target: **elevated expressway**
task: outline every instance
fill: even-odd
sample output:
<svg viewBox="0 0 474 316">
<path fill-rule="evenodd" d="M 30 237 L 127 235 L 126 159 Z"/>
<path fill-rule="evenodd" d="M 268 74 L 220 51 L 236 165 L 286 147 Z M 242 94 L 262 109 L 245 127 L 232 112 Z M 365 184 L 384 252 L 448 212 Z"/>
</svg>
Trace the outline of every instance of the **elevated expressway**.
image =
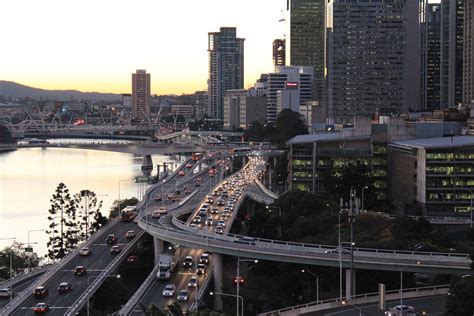
<svg viewBox="0 0 474 316">
<path fill-rule="evenodd" d="M 26 289 L 16 296 L 14 300 L 3 308 L 0 313 L 2 315 L 19 315 L 30 314 L 37 302 L 46 302 L 50 307 L 49 314 L 60 315 L 74 315 L 87 301 L 107 278 L 118 266 L 134 248 L 138 240 L 144 232 L 133 222 L 121 222 L 117 220 L 113 220 L 92 236 L 82 245 L 70 253 L 34 282 Z M 175 192 L 176 188 L 186 181 L 185 178 L 190 181 L 203 171 L 200 166 L 208 161 L 206 159 L 198 163 L 188 160 L 183 163 L 176 171 L 167 178 L 151 188 L 148 192 Z M 122 249 L 121 253 L 116 256 L 109 254 L 110 246 L 105 243 L 105 239 L 108 234 L 115 234 L 118 238 L 118 244 Z M 36 287 L 42 285 L 47 286 L 50 295 L 42 299 L 33 298 L 31 294 Z M 65 294 L 60 294 L 55 290 L 61 282 L 69 282 L 72 286 L 72 292 Z M 86 266 L 87 272 L 85 276 L 75 276 L 73 272 L 77 265 Z M 92 252 L 91 256 L 79 256 L 79 249 L 84 246 L 88 246 Z M 135 230 L 137 237 L 131 240 L 125 238 L 125 233 L 129 230 Z M 146 204 L 142 201 L 138 208 L 145 210 L 152 210 L 153 203 Z M 171 203 L 171 201 L 163 201 L 167 207 L 176 207 L 178 203 Z M 187 173 L 186 177 L 178 177 L 178 172 L 185 169 Z M 191 168 L 186 168 L 186 164 L 191 164 Z"/>
</svg>

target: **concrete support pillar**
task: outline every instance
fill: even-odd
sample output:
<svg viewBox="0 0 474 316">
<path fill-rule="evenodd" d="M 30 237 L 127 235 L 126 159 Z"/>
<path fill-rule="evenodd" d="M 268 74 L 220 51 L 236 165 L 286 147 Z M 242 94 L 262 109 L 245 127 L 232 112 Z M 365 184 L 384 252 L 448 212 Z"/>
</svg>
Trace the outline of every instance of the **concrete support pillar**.
<svg viewBox="0 0 474 316">
<path fill-rule="evenodd" d="M 346 295 L 345 295 L 349 300 L 351 297 L 351 286 L 352 280 L 351 273 L 351 269 L 347 269 L 345 270 L 346 278 L 346 285 L 345 289 L 346 291 Z M 356 274 L 354 270 L 354 282 L 353 286 L 354 290 L 354 296 L 356 293 L 355 294 L 356 279 Z"/>
<path fill-rule="evenodd" d="M 242 168 L 246 163 L 246 158 L 244 155 L 242 158 Z"/>
<path fill-rule="evenodd" d="M 222 293 L 222 289 L 223 283 L 222 281 L 223 277 L 223 255 L 214 253 L 213 256 L 214 268 L 213 272 L 214 286 L 214 291 Z M 219 311 L 223 310 L 223 303 L 222 296 L 218 295 L 213 295 L 214 301 L 214 310 Z"/>
<path fill-rule="evenodd" d="M 277 157 L 275 156 L 273 160 L 273 167 L 274 169 L 277 163 Z"/>
<path fill-rule="evenodd" d="M 164 248 L 164 242 L 161 240 L 155 237 L 153 237 L 154 249 L 154 261 L 156 265 L 158 263 L 160 254 L 163 252 Z"/>
<path fill-rule="evenodd" d="M 142 170 L 147 169 L 152 170 L 153 168 L 153 164 L 152 160 L 151 155 L 145 155 L 142 162 Z"/>
</svg>

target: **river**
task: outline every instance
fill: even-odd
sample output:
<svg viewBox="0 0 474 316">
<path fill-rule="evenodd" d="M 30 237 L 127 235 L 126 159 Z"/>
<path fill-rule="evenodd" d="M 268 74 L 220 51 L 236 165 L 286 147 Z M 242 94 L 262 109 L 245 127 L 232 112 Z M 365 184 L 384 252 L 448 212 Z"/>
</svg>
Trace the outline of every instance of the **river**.
<svg viewBox="0 0 474 316">
<path fill-rule="evenodd" d="M 102 213 L 107 215 L 114 200 L 121 198 L 137 197 L 144 192 L 144 185 L 135 183 L 133 179 L 141 174 L 142 157 L 138 157 L 128 154 L 104 151 L 62 148 L 29 148 L 0 154 L 0 239 L 5 238 L 15 237 L 18 242 L 27 243 L 29 230 L 30 232 L 30 242 L 36 242 L 32 246 L 35 252 L 43 256 L 47 252 L 46 244 L 48 237 L 43 231 L 31 231 L 47 229 L 49 224 L 47 217 L 51 198 L 57 186 L 61 182 L 65 183 L 72 194 L 84 189 L 88 189 L 95 192 L 103 202 Z M 153 155 L 152 160 L 156 170 L 156 165 L 168 161 L 176 161 L 171 156 Z M 0 240 L 1 249 L 11 244 L 12 240 Z"/>
</svg>

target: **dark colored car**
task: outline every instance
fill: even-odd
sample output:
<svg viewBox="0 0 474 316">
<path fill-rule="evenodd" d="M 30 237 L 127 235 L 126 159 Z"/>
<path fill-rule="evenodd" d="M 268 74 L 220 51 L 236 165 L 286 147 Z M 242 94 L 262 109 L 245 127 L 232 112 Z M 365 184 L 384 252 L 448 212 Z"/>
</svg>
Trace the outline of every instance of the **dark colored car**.
<svg viewBox="0 0 474 316">
<path fill-rule="evenodd" d="M 83 275 L 87 272 L 85 267 L 83 266 L 77 266 L 75 269 L 75 270 L 74 274 L 79 276 Z"/>
<path fill-rule="evenodd" d="M 37 303 L 33 310 L 35 314 L 42 314 L 46 313 L 49 309 L 49 306 L 45 303 Z"/>
<path fill-rule="evenodd" d="M 36 297 L 46 297 L 48 296 L 48 292 L 47 288 L 43 286 L 38 286 L 33 292 L 33 296 Z"/>
<path fill-rule="evenodd" d="M 192 268 L 194 262 L 194 258 L 191 256 L 186 256 L 184 260 L 183 261 L 183 268 Z"/>
<path fill-rule="evenodd" d="M 117 243 L 117 239 L 118 240 L 115 234 L 111 234 L 107 236 L 106 241 L 107 244 L 113 244 Z"/>
<path fill-rule="evenodd" d="M 72 288 L 70 284 L 66 282 L 62 282 L 64 283 L 60 283 L 60 285 L 58 287 L 58 292 L 61 293 L 66 293 L 70 292 Z"/>
<path fill-rule="evenodd" d="M 127 231 L 125 235 L 126 238 L 128 239 L 132 239 L 136 237 L 136 235 L 135 231 L 131 230 L 129 231 Z"/>
<path fill-rule="evenodd" d="M 112 246 L 112 247 L 110 251 L 111 254 L 119 254 L 121 252 L 121 248 L 117 245 L 116 245 Z"/>
<path fill-rule="evenodd" d="M 199 261 L 199 263 L 207 264 L 209 263 L 209 259 L 210 257 L 209 253 L 205 252 L 206 253 L 201 254 Z"/>
<path fill-rule="evenodd" d="M 197 266 L 197 267 L 196 271 L 197 275 L 204 275 L 206 272 L 206 266 L 204 264 L 200 263 Z"/>
</svg>

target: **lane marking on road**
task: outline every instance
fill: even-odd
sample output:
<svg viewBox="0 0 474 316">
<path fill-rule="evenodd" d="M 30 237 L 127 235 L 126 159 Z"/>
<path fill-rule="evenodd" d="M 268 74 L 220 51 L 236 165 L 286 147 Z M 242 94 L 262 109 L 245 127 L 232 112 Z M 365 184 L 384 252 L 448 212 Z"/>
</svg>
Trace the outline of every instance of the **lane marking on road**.
<svg viewBox="0 0 474 316">
<path fill-rule="evenodd" d="M 71 306 L 66 307 L 54 306 L 50 306 L 47 308 L 52 309 L 69 309 Z M 32 310 L 36 307 L 20 307 L 21 310 Z"/>
<path fill-rule="evenodd" d="M 87 269 L 87 272 L 102 272 L 106 270 L 103 269 Z M 75 270 L 61 270 L 64 272 L 75 272 Z"/>
</svg>

